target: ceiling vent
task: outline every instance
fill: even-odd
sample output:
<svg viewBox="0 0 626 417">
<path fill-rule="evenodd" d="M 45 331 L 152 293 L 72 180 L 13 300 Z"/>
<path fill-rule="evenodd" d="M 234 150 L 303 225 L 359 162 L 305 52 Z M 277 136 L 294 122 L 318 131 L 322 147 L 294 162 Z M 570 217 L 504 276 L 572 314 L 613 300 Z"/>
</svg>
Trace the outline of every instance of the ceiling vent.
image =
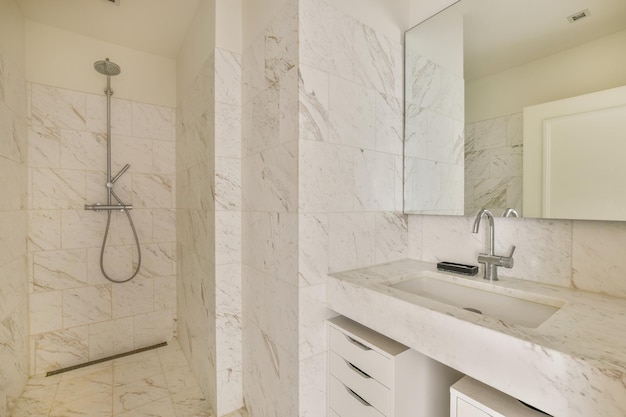
<svg viewBox="0 0 626 417">
<path fill-rule="evenodd" d="M 588 8 L 584 10 L 576 13 L 572 15 L 567 18 L 570 23 L 574 23 L 587 17 L 590 16 L 590 12 Z"/>
</svg>

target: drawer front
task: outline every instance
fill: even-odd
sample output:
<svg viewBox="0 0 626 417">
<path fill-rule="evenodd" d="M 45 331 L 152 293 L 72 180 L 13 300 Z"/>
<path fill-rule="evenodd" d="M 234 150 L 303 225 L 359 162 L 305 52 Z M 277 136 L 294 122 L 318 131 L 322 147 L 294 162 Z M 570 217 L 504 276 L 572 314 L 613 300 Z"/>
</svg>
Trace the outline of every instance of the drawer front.
<svg viewBox="0 0 626 417">
<path fill-rule="evenodd" d="M 329 386 L 330 408 L 340 416 L 343 417 L 383 417 L 385 416 L 375 409 L 372 405 L 367 403 L 365 400 L 358 398 L 358 396 L 333 376 L 330 376 Z"/>
<path fill-rule="evenodd" d="M 353 390 L 353 391 L 383 414 L 390 415 L 391 407 L 391 393 L 389 389 L 356 367 L 345 359 L 333 352 L 330 352 L 330 373 L 346 386 Z"/>
<path fill-rule="evenodd" d="M 391 360 L 383 355 L 360 342 L 341 332 L 333 327 L 329 327 L 330 351 L 334 352 L 346 359 L 361 370 L 387 387 L 391 386 Z"/>
<path fill-rule="evenodd" d="M 492 417 L 490 414 L 476 407 L 460 398 L 456 397 L 456 416 L 453 417 Z"/>
</svg>

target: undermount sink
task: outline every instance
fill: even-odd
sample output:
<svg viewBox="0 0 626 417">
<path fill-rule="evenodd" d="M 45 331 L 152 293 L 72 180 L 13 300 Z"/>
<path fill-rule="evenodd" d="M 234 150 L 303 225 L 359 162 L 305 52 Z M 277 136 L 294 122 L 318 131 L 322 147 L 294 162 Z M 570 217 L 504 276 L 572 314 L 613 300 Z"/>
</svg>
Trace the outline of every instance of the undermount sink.
<svg viewBox="0 0 626 417">
<path fill-rule="evenodd" d="M 459 284 L 428 276 L 422 276 L 389 286 L 407 292 L 473 312 L 498 319 L 506 323 L 518 325 L 530 328 L 536 328 L 544 322 L 563 306 L 562 300 L 545 300 L 546 303 L 536 300 L 540 296 L 529 295 L 533 300 L 525 299 L 521 296 L 500 293 Z"/>
</svg>

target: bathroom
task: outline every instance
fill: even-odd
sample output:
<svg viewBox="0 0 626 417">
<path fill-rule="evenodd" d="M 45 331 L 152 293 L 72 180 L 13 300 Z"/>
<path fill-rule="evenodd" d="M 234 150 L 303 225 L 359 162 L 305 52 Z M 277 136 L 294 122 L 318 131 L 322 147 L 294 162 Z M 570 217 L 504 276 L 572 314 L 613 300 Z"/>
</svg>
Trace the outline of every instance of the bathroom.
<svg viewBox="0 0 626 417">
<path fill-rule="evenodd" d="M 0 13 L 1 186 L 0 219 L 0 415 L 6 415 L 25 387 L 30 376 L 165 341 L 178 343 L 215 415 L 225 415 L 245 405 L 250 416 L 326 416 L 326 319 L 337 315 L 326 306 L 327 274 L 410 258 L 427 262 L 446 260 L 474 264 L 486 241 L 484 233 L 472 234 L 473 216 L 434 216 L 403 213 L 403 34 L 410 26 L 453 3 L 442 1 L 203 0 L 187 1 L 173 9 L 182 22 L 174 41 L 145 39 L 138 33 L 119 39 L 134 26 L 150 25 L 150 19 L 121 22 L 115 14 L 123 7 L 146 2 L 91 0 L 93 6 L 63 1 L 76 23 L 42 0 L 1 0 Z M 625 268 L 620 266 L 621 248 L 626 247 L 626 227 L 623 222 L 497 218 L 496 253 L 517 245 L 514 269 L 500 271 L 501 275 L 626 298 Z M 121 66 L 121 74 L 112 78 L 113 173 L 131 164 L 117 184 L 121 198 L 133 202 L 132 214 L 141 238 L 142 271 L 126 284 L 111 284 L 100 276 L 99 255 L 106 214 L 83 210 L 85 205 L 105 201 L 105 77 L 94 70 L 93 63 L 107 57 Z M 110 269 L 115 276 L 125 276 L 137 263 L 137 254 L 124 217 L 116 217 L 111 238 Z M 80 23 L 80 9 L 95 14 L 93 28 Z"/>
</svg>

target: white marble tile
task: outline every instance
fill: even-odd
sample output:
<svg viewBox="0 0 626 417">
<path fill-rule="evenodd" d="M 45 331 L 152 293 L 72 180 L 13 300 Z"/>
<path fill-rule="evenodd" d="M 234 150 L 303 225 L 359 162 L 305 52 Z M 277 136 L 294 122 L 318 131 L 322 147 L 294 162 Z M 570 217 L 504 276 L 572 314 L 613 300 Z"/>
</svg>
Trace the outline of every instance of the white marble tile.
<svg viewBox="0 0 626 417">
<path fill-rule="evenodd" d="M 478 234 L 472 234 L 473 219 L 466 217 L 432 216 L 422 216 L 422 260 L 429 262 L 449 261 L 453 262 L 477 265 L 477 254 L 483 251 L 483 241 L 486 236 L 485 232 L 482 228 Z"/>
<path fill-rule="evenodd" d="M 215 233 L 216 245 L 215 260 L 216 264 L 240 263 L 241 257 L 241 212 L 215 212 Z"/>
<path fill-rule="evenodd" d="M 475 141 L 474 146 L 476 150 L 490 149 L 506 145 L 507 141 L 507 121 L 505 117 L 500 117 L 498 118 L 486 120 L 475 123 Z"/>
<path fill-rule="evenodd" d="M 140 271 L 140 276 L 150 278 L 161 276 L 168 276 L 174 273 L 175 250 L 172 242 L 163 242 L 165 243 L 142 244 L 142 267 Z"/>
<path fill-rule="evenodd" d="M 371 150 L 375 150 L 376 95 L 375 91 L 354 83 L 349 82 L 337 77 L 330 77 L 329 84 L 329 142 Z"/>
<path fill-rule="evenodd" d="M 329 269 L 331 272 L 352 269 L 360 266 L 373 264 L 375 255 L 375 213 L 353 213 L 337 214 L 331 213 L 329 216 Z"/>
<path fill-rule="evenodd" d="M 30 334 L 43 333 L 62 329 L 62 291 L 52 291 L 46 292 L 30 294 L 29 299 L 29 303 L 30 309 L 29 313 L 30 325 Z"/>
<path fill-rule="evenodd" d="M 60 249 L 61 245 L 61 214 L 59 211 L 45 210 L 29 210 L 29 218 L 28 223 L 29 227 L 28 238 L 28 243 L 29 251 L 44 250 L 53 250 Z"/>
<path fill-rule="evenodd" d="M 356 62 L 355 63 L 355 76 L 365 85 L 393 97 L 402 97 L 402 91 L 403 81 L 402 76 L 403 72 L 402 65 L 402 48 L 401 44 L 393 42 L 371 28 L 367 26 L 357 23 L 355 27 L 354 45 Z"/>
<path fill-rule="evenodd" d="M 138 208 L 172 208 L 174 199 L 174 185 L 172 176 L 141 174 L 132 174 L 132 193 L 133 191 L 132 204 Z"/>
<path fill-rule="evenodd" d="M 376 121 L 375 128 L 375 150 L 390 153 L 396 155 L 403 155 L 403 143 L 404 137 L 403 126 L 403 105 L 402 100 L 388 94 L 377 93 L 375 104 Z"/>
<path fill-rule="evenodd" d="M 242 388 L 242 373 L 240 369 L 236 370 L 230 369 L 226 369 L 217 371 L 217 383 L 219 387 L 218 394 L 218 402 L 216 414 L 219 415 L 226 415 L 225 413 L 231 414 L 231 412 L 236 415 L 238 414 L 237 410 L 244 406 Z"/>
<path fill-rule="evenodd" d="M 59 290 L 83 286 L 87 281 L 87 252 L 83 249 L 68 249 L 70 250 L 48 251 L 43 251 L 34 253 L 33 269 L 33 280 L 35 291 Z"/>
<path fill-rule="evenodd" d="M 296 3 L 292 1 L 286 3 L 280 10 L 265 29 L 265 80 L 269 85 L 282 80 L 284 75 L 297 65 L 298 57 L 298 11 Z"/>
<path fill-rule="evenodd" d="M 299 208 L 304 212 L 334 212 L 349 211 L 353 209 L 354 178 L 354 149 L 342 146 L 309 141 L 304 141 L 299 144 Z"/>
<path fill-rule="evenodd" d="M 423 256 L 423 226 L 424 216 L 416 215 L 407 215 L 408 221 L 408 258 L 413 259 L 419 260 L 426 259 Z"/>
<path fill-rule="evenodd" d="M 86 129 L 91 132 L 102 133 L 106 133 L 107 111 L 106 96 L 102 95 L 86 94 Z M 132 102 L 114 97 L 111 99 L 111 133 L 115 135 L 130 135 L 132 127 Z"/>
<path fill-rule="evenodd" d="M 303 214 L 299 215 L 298 233 L 299 233 L 298 243 L 299 257 L 298 255 L 299 266 L 298 270 L 299 274 L 300 287 L 324 283 L 328 272 L 329 244 L 329 235 L 328 214 Z"/>
<path fill-rule="evenodd" d="M 104 284 L 102 285 L 90 286 L 64 290 L 63 293 L 63 323 L 65 328 L 69 328 L 111 319 L 111 294 L 112 290 L 110 284 Z"/>
<path fill-rule="evenodd" d="M 2 340 L 0 347 L 0 363 L 2 363 L 2 373 L 0 377 L 4 392 L 6 393 L 10 407 L 21 393 L 28 375 L 28 312 L 27 301 L 23 300 L 11 313 L 0 321 L 0 340 Z"/>
<path fill-rule="evenodd" d="M 113 398 L 113 409 L 115 414 L 119 414 L 126 412 L 167 397 L 168 393 L 167 387 L 164 376 L 161 374 L 153 377 L 149 377 L 133 382 L 127 384 L 114 387 Z"/>
<path fill-rule="evenodd" d="M 298 69 L 299 71 L 299 128 L 301 140 L 328 141 L 329 137 L 328 123 L 329 101 L 329 74 L 301 64 Z"/>
<path fill-rule="evenodd" d="M 371 211 L 390 211 L 394 209 L 395 198 L 395 156 L 390 154 L 365 150 L 355 151 L 354 174 L 354 181 L 355 185 L 354 198 L 354 206 L 356 210 Z"/>
<path fill-rule="evenodd" d="M 620 222 L 605 222 L 573 221 L 572 260 L 573 286 L 586 291 L 599 292 L 619 297 L 626 297 L 626 286 L 624 282 L 620 248 L 622 248 L 626 239 L 626 226 Z"/>
<path fill-rule="evenodd" d="M 241 158 L 242 110 L 240 106 L 225 104 L 218 101 L 215 105 L 215 150 L 216 156 L 222 157 Z"/>
<path fill-rule="evenodd" d="M 143 173 L 147 174 L 154 173 L 159 173 L 155 168 L 153 162 L 156 158 L 154 154 L 154 148 L 161 147 L 164 149 L 168 149 L 171 155 L 159 155 L 170 159 L 173 164 L 174 152 L 174 142 L 161 143 L 162 141 L 141 138 L 129 136 L 113 135 L 111 140 L 112 154 L 112 171 L 111 175 L 114 176 L 128 163 L 130 168 L 118 181 L 126 179 L 135 173 Z M 106 156 L 100 159 L 106 161 Z M 172 169 L 168 174 L 174 174 Z"/>
<path fill-rule="evenodd" d="M 113 246 L 108 244 L 105 249 L 103 262 L 105 271 L 110 278 L 117 280 L 122 280 L 128 278 L 133 273 L 136 266 L 133 262 L 133 246 Z M 89 285 L 101 284 L 105 284 L 109 283 L 104 276 L 101 270 L 100 255 L 101 257 L 101 248 L 87 248 L 87 281 Z"/>
<path fill-rule="evenodd" d="M 31 84 L 31 121 L 34 126 L 44 126 L 80 130 L 85 130 L 86 124 L 86 97 L 85 93 L 79 92 L 36 84 Z"/>
<path fill-rule="evenodd" d="M 335 9 L 323 0 L 309 0 L 299 3 L 299 9 L 300 63 L 304 64 L 331 74 L 341 76 L 350 80 L 354 79 L 356 60 L 354 48 L 354 42 L 356 21 L 345 14 Z"/>
<path fill-rule="evenodd" d="M 152 209 L 153 233 L 152 238 L 154 242 L 172 242 L 176 240 L 176 210 L 172 209 Z"/>
<path fill-rule="evenodd" d="M 177 417 L 213 417 L 212 409 L 209 402 L 205 399 L 204 395 L 199 388 L 195 387 L 173 394 L 172 399 L 175 411 Z"/>
<path fill-rule="evenodd" d="M 408 257 L 408 247 L 409 243 L 407 218 L 403 213 L 393 212 L 376 213 L 375 226 L 375 264 L 383 263 L 406 258 Z"/>
<path fill-rule="evenodd" d="M 315 285 L 299 288 L 299 332 L 299 354 L 300 358 L 306 358 L 325 351 L 327 347 L 326 329 L 325 320 L 337 314 L 326 308 L 326 285 L 323 283 Z"/>
<path fill-rule="evenodd" d="M 173 331 L 175 327 L 175 315 L 174 310 L 163 310 L 150 313 L 134 316 L 134 330 L 135 348 L 148 346 L 165 341 L 170 341 L 173 337 Z"/>
<path fill-rule="evenodd" d="M 119 417 L 176 417 L 175 411 L 173 406 L 172 401 L 169 397 L 167 397 L 147 404 L 133 409 L 124 413 L 119 414 Z"/>
<path fill-rule="evenodd" d="M 297 177 L 298 143 L 294 141 L 271 149 L 257 156 L 250 158 L 243 162 L 242 182 L 244 186 L 242 193 L 244 198 L 243 203 L 243 208 L 265 211 L 277 211 L 281 212 L 294 210 L 297 204 L 298 190 Z"/>
<path fill-rule="evenodd" d="M 172 175 L 176 174 L 176 161 L 175 142 L 156 141 L 152 141 L 152 164 L 151 171 L 157 174 Z"/>
<path fill-rule="evenodd" d="M 53 168 L 61 168 L 61 149 L 62 133 L 61 129 L 57 128 L 41 126 L 31 126 L 28 130 L 28 163 L 30 167 Z"/>
<path fill-rule="evenodd" d="M 154 310 L 176 309 L 176 275 L 169 276 L 155 277 L 154 280 Z"/>
<path fill-rule="evenodd" d="M 249 322 L 244 322 L 244 334 L 248 335 L 249 346 L 244 352 L 244 363 L 249 364 L 244 369 L 244 387 L 246 406 L 250 415 L 294 416 L 298 414 L 297 405 L 298 387 L 297 378 L 298 360 L 280 347 L 266 334 Z"/>
<path fill-rule="evenodd" d="M 25 256 L 19 256 L 4 264 L 0 264 L 0 284 L 2 287 L 2 291 L 0 291 L 0 319 L 4 318 L 10 315 L 21 303 L 25 303 L 28 291 L 28 272 L 26 268 L 26 260 Z"/>
<path fill-rule="evenodd" d="M 24 256 L 26 248 L 26 234 L 25 225 L 26 217 L 25 213 L 16 211 L 4 211 L 0 217 L 0 265 L 5 265 L 13 260 Z M 15 244 L 19 242 L 23 244 Z"/>
<path fill-rule="evenodd" d="M 241 104 L 241 86 L 242 68 L 241 55 L 221 49 L 217 48 L 215 50 L 215 98 L 218 102 L 237 106 Z"/>
<path fill-rule="evenodd" d="M 173 141 L 175 128 L 174 119 L 174 113 L 173 109 L 166 107 L 136 102 L 132 102 L 132 136 L 155 139 Z"/>
<path fill-rule="evenodd" d="M 33 351 L 35 362 L 32 366 L 35 374 L 42 374 L 46 372 L 77 364 L 83 363 L 88 361 L 88 326 L 80 326 L 80 327 L 35 335 L 30 337 L 33 341 Z"/>
<path fill-rule="evenodd" d="M 89 360 L 94 360 L 134 350 L 133 318 L 129 317 L 120 319 L 105 321 L 98 323 L 90 324 L 88 328 L 88 338 Z"/>
<path fill-rule="evenodd" d="M 106 169 L 106 156 L 107 154 L 106 135 L 101 133 L 84 132 L 73 130 L 61 130 L 61 168 L 72 170 L 81 170 Z"/>
<path fill-rule="evenodd" d="M 92 247 L 100 247 L 102 243 L 102 239 L 106 222 L 106 214 L 102 213 L 96 213 L 92 211 L 78 210 L 65 210 L 61 212 L 61 234 L 62 248 L 66 249 Z"/>
<path fill-rule="evenodd" d="M 241 210 L 241 159 L 217 157 L 215 160 L 215 198 L 216 210 Z"/>
<path fill-rule="evenodd" d="M 299 378 L 300 382 L 299 389 L 299 408 L 301 416 L 321 416 L 326 415 L 327 407 L 326 383 L 327 371 L 326 367 L 327 363 L 327 358 L 324 352 L 300 361 L 299 366 Z"/>
<path fill-rule="evenodd" d="M 132 316 L 145 313 L 152 312 L 154 308 L 154 280 L 151 278 L 141 278 L 137 277 L 132 280 L 121 285 L 114 285 L 112 288 L 112 317 L 116 318 Z"/>
<path fill-rule="evenodd" d="M 85 175 L 82 171 L 54 169 L 34 168 L 31 169 L 32 181 L 32 208 L 37 209 L 82 209 L 85 203 Z"/>
</svg>

